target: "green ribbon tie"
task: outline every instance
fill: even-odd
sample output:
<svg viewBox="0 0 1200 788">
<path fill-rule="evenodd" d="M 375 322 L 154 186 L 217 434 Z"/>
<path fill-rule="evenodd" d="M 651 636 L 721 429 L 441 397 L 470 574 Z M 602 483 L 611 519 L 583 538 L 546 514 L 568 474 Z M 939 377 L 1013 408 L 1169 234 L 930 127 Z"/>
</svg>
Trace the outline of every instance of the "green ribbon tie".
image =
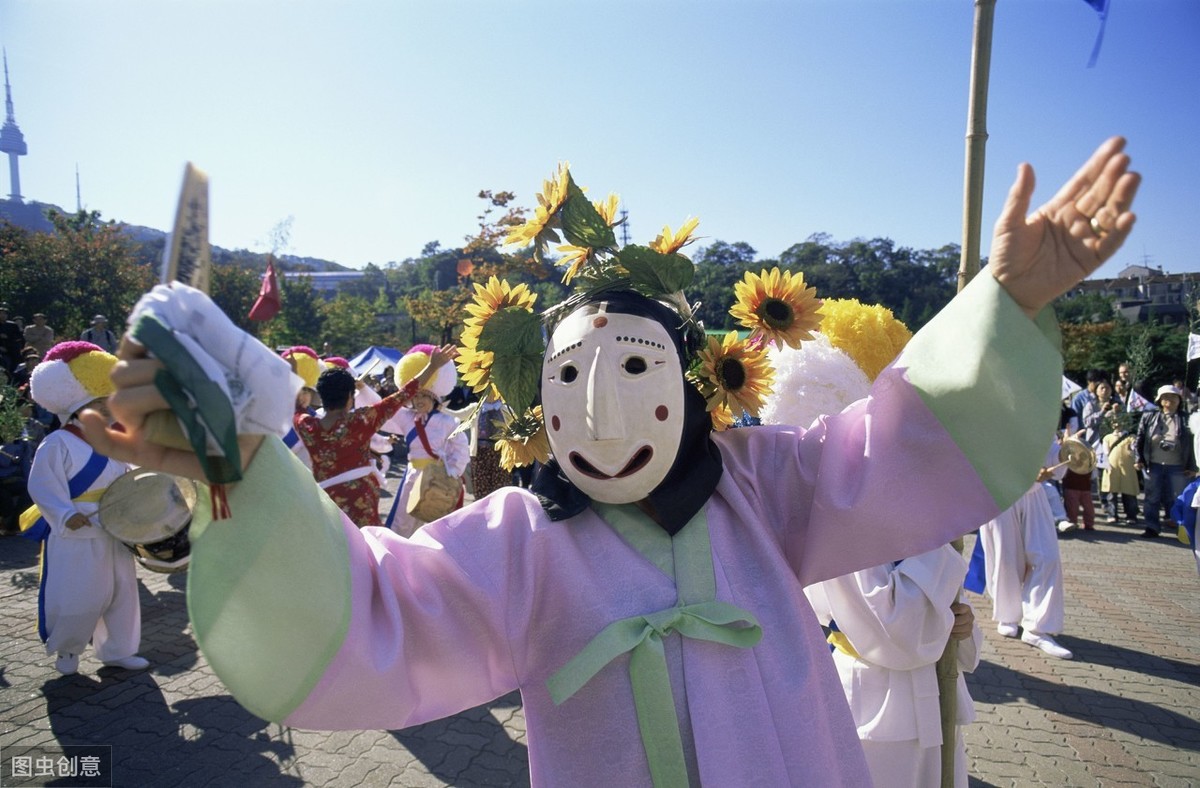
<svg viewBox="0 0 1200 788">
<path fill-rule="evenodd" d="M 630 651 L 629 674 L 633 690 L 641 738 L 647 755 L 653 783 L 657 787 L 688 785 L 681 735 L 676 714 L 662 638 L 674 631 L 685 637 L 719 643 L 740 648 L 753 647 L 761 640 L 762 630 L 753 615 L 725 602 L 707 601 L 634 616 L 611 623 L 592 639 L 586 647 L 547 681 L 547 687 L 556 706 L 568 699 L 617 656 Z"/>
</svg>

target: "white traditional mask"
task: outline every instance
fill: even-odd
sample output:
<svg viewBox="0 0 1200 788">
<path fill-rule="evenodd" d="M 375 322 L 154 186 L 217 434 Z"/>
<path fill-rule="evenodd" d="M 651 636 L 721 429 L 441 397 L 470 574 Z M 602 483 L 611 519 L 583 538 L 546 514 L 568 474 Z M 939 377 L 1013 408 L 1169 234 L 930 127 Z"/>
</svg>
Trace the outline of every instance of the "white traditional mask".
<svg viewBox="0 0 1200 788">
<path fill-rule="evenodd" d="M 684 381 L 681 365 L 668 329 L 654 320 L 634 315 L 607 312 L 605 302 L 582 307 L 562 321 L 551 336 L 543 364 L 541 397 L 550 447 L 567 478 L 591 499 L 607 503 L 628 503 L 642 500 L 663 481 L 673 464 L 679 449 L 684 423 Z"/>
</svg>

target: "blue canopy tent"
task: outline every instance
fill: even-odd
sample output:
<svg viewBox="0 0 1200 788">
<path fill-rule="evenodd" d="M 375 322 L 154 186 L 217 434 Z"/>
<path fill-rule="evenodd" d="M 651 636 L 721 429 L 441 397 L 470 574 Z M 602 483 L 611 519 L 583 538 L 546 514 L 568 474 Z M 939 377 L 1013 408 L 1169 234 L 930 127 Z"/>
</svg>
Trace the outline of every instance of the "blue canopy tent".
<svg viewBox="0 0 1200 788">
<path fill-rule="evenodd" d="M 354 357 L 348 360 L 353 374 L 357 377 L 369 371 L 372 376 L 381 376 L 387 367 L 396 365 L 404 353 L 392 348 L 376 346 L 371 346 Z"/>
</svg>

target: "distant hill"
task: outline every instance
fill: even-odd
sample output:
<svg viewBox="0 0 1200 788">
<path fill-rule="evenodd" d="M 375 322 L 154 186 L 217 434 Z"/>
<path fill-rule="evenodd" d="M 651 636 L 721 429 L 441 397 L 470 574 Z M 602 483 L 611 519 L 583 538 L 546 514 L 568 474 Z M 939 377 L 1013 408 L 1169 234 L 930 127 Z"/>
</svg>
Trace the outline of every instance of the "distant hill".
<svg viewBox="0 0 1200 788">
<path fill-rule="evenodd" d="M 52 209 L 64 214 L 71 213 L 56 205 L 34 201 L 18 202 L 7 199 L 0 199 L 0 219 L 32 232 L 53 232 L 53 226 L 46 217 L 46 212 Z M 123 232 L 132 240 L 144 248 L 138 258 L 145 260 L 158 259 L 165 242 L 166 232 L 158 229 L 116 221 Z M 266 268 L 266 253 L 254 252 L 245 249 L 229 250 L 216 246 L 212 246 L 212 257 L 214 265 L 241 265 L 256 268 Z M 325 259 L 286 255 L 277 255 L 278 268 L 287 271 L 350 271 L 349 267 Z"/>
</svg>

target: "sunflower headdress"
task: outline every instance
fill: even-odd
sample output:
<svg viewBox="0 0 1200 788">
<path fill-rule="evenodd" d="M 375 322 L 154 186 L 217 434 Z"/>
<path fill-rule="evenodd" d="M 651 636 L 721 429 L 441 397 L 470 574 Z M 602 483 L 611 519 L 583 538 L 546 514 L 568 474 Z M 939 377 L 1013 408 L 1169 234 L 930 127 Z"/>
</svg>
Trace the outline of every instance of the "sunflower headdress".
<svg viewBox="0 0 1200 788">
<path fill-rule="evenodd" d="M 593 203 L 573 179 L 565 163 L 545 182 L 532 218 L 510 232 L 505 243 L 523 246 L 533 242 L 535 257 L 541 258 L 552 243 L 561 255 L 556 263 L 565 267 L 563 282 L 574 286 L 569 297 L 538 315 L 534 310 L 536 296 L 523 284 L 514 286 L 493 276 L 485 286 L 478 283 L 461 338 L 457 365 L 465 383 L 484 398 L 504 402 L 507 428 L 497 441 L 506 469 L 548 459 L 549 450 L 540 407 L 535 407 L 548 326 L 552 326 L 583 303 L 609 291 L 631 290 L 663 303 L 679 315 L 679 328 L 684 335 L 686 377 L 705 396 L 715 429 L 723 429 L 745 414 L 756 416 L 774 376 L 767 355 L 767 344 L 778 341 L 795 347 L 821 325 L 820 303 L 813 288 L 805 288 L 802 275 L 763 270 L 761 275 L 750 274 L 737 287 L 738 302 L 730 312 L 750 331 L 746 337 L 732 331 L 720 339 L 707 336 L 684 292 L 696 273 L 693 262 L 680 251 L 693 242 L 699 219 L 689 218 L 675 232 L 667 225 L 651 243 L 618 245 L 614 228 L 619 225 L 616 194 Z"/>
</svg>

